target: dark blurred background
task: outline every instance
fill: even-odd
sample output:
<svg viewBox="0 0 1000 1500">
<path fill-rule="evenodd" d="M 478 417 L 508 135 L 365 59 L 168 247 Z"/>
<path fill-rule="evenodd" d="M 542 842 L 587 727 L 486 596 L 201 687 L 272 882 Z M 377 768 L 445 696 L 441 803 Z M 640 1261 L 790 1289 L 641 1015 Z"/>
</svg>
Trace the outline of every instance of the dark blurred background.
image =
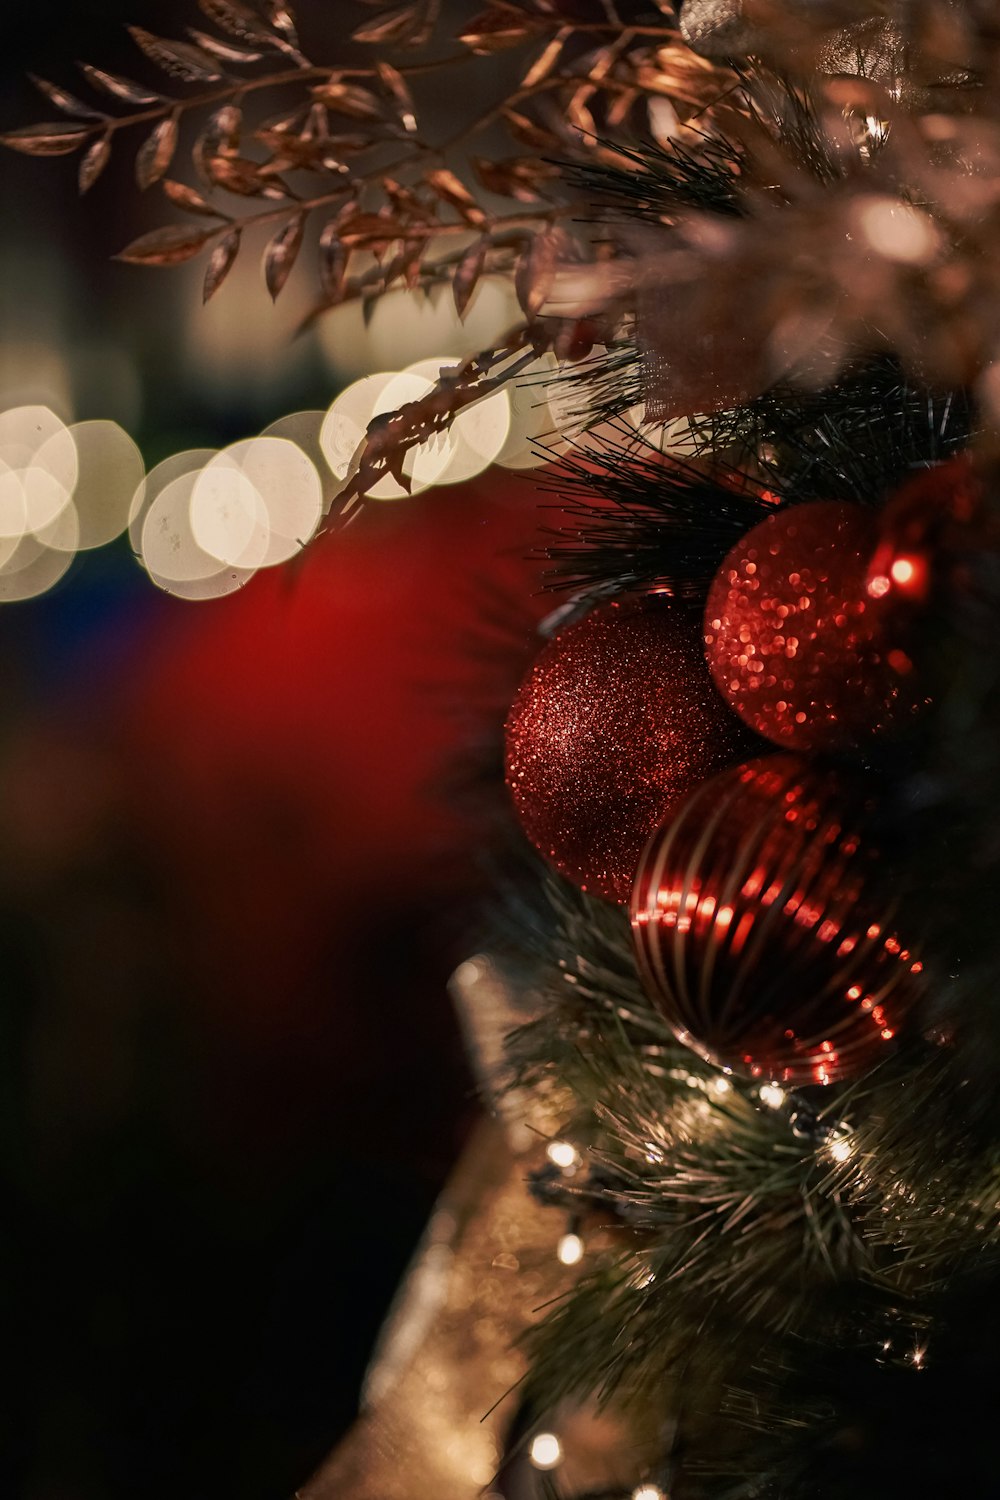
<svg viewBox="0 0 1000 1500">
<path fill-rule="evenodd" d="M 300 566 L 261 574 L 237 596 L 197 605 L 159 594 L 121 542 L 81 557 L 51 594 L 0 608 L 0 1300 L 9 1389 L 0 1420 L 2 1494 L 22 1500 L 214 1499 L 288 1496 L 350 1424 L 370 1343 L 475 1108 L 444 985 L 473 937 L 480 829 L 445 793 L 468 733 L 471 744 L 518 668 L 517 649 L 486 667 L 477 655 L 485 597 L 523 594 L 532 502 L 528 487 L 503 479 L 372 509 L 349 532 L 318 541 Z M 134 191 L 129 149 L 81 203 L 72 158 L 35 161 L 0 152 L 0 407 L 42 400 L 67 419 L 114 418 L 138 440 L 148 465 L 183 447 L 224 445 L 299 407 L 325 407 L 345 379 L 379 364 L 358 332 L 290 340 L 301 300 L 271 308 L 253 263 L 203 312 L 199 268 L 146 272 L 109 259 L 132 236 L 166 219 L 161 198 Z M 124 19 L 173 35 L 198 18 L 193 1 L 45 0 L 5 11 L 0 129 L 52 116 L 24 77 L 29 69 L 78 90 L 74 58 L 149 78 L 120 27 Z M 306 50 L 329 58 L 356 6 L 300 0 Z"/>
</svg>

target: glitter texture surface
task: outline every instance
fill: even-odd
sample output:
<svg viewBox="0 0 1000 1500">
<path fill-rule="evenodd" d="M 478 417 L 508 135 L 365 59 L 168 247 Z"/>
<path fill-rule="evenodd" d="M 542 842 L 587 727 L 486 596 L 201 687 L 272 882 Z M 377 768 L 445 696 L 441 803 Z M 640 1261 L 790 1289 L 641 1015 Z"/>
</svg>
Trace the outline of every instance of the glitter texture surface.
<svg viewBox="0 0 1000 1500">
<path fill-rule="evenodd" d="M 892 908 L 876 884 L 877 854 L 864 835 L 871 804 L 865 785 L 812 766 L 798 756 L 775 755 L 728 770 L 693 792 L 661 827 L 644 852 L 632 897 L 631 917 L 638 961 L 648 990 L 681 1042 L 713 1063 L 783 1084 L 824 1084 L 855 1076 L 880 1060 L 921 990 L 922 962 L 892 930 Z"/>
<path fill-rule="evenodd" d="M 919 706 L 911 658 L 892 634 L 899 629 L 893 580 L 870 577 L 868 564 L 879 542 L 876 517 L 858 506 L 839 502 L 817 502 L 782 510 L 759 524 L 729 552 L 710 591 L 705 614 L 705 646 L 714 683 L 748 725 L 781 747 L 804 750 L 845 748 L 906 722 Z"/>
<path fill-rule="evenodd" d="M 749 738 L 715 691 L 706 668 L 696 621 L 677 601 L 658 596 L 641 602 L 614 603 L 599 609 L 560 633 L 541 653 L 518 692 L 507 721 L 507 781 L 525 831 L 539 850 L 564 874 L 583 889 L 625 902 L 645 842 L 674 800 L 746 751 Z"/>
</svg>

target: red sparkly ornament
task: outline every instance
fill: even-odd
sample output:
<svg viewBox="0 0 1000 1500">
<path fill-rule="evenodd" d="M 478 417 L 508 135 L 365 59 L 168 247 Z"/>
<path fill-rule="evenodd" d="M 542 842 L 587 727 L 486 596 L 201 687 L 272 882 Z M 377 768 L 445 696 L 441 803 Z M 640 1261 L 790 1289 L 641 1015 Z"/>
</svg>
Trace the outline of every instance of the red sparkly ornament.
<svg viewBox="0 0 1000 1500">
<path fill-rule="evenodd" d="M 878 731 L 896 728 L 916 714 L 922 700 L 917 675 L 905 645 L 906 630 L 897 605 L 914 594 L 914 559 L 899 558 L 896 570 L 872 572 L 871 564 L 881 544 L 878 518 L 860 506 L 838 502 L 816 502 L 780 510 L 755 527 L 728 554 L 709 592 L 705 615 L 705 641 L 710 670 L 721 693 L 753 729 L 783 747 L 809 751 L 851 747 Z"/>
<path fill-rule="evenodd" d="M 875 883 L 877 855 L 864 836 L 872 803 L 863 785 L 810 765 L 802 757 L 774 755 L 725 771 L 691 793 L 658 829 L 643 854 L 632 895 L 631 918 L 638 960 L 648 990 L 681 1042 L 716 1065 L 791 1085 L 822 1084 L 857 1075 L 880 1059 L 919 993 L 922 964 L 892 931 L 893 908 Z"/>
<path fill-rule="evenodd" d="M 673 801 L 745 751 L 748 737 L 715 692 L 707 671 L 696 622 L 679 603 L 665 597 L 604 606 L 560 632 L 544 649 L 526 677 L 511 708 L 506 727 L 506 779 L 527 836 L 554 866 L 583 889 L 626 902 L 642 847 Z"/>
</svg>

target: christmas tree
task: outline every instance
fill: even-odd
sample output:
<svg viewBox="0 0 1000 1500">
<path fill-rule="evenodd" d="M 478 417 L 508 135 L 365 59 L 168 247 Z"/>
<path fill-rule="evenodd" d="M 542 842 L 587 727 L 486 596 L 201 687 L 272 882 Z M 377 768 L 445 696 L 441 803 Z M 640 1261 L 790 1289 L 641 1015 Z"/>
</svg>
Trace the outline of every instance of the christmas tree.
<svg viewBox="0 0 1000 1500">
<path fill-rule="evenodd" d="M 335 403 L 315 438 L 329 468 L 310 529 L 363 521 L 368 496 L 433 486 L 463 445 L 528 468 L 550 505 L 540 537 L 554 591 L 533 662 L 505 718 L 507 808 L 494 822 L 497 896 L 488 938 L 454 981 L 491 1114 L 440 1210 L 373 1368 L 362 1424 L 304 1495 L 672 1500 L 990 1493 L 993 1464 L 988 1412 L 1000 1231 L 1000 1119 L 991 1093 L 1000 1047 L 992 905 L 998 851 L 1000 554 L 997 533 L 1000 114 L 1000 26 L 985 0 L 501 0 L 454 19 L 432 0 L 364 12 L 343 61 L 312 61 L 284 4 L 200 0 L 204 18 L 178 41 L 132 32 L 160 81 L 146 85 L 85 66 L 99 105 L 42 84 L 62 121 L 10 133 L 7 145 L 40 155 L 79 152 L 84 190 L 135 125 L 138 177 L 188 216 L 134 240 L 122 259 L 163 267 L 206 254 L 205 297 L 218 295 L 254 227 L 265 225 L 264 279 L 277 298 L 306 246 L 319 272 L 313 319 L 344 301 L 446 286 L 463 316 L 486 280 L 504 278 L 518 297 L 514 327 L 469 360 L 420 374 L 377 409 Z M 298 523 L 225 531 L 220 518 L 266 501 L 267 474 L 245 455 L 181 498 L 219 592 L 295 551 Z M 474 74 L 474 109 L 443 141 L 423 137 L 427 93 Z M 487 443 L 490 403 L 527 394 L 528 423 Z M 196 186 L 168 175 L 192 117 Z M 184 581 L 146 558 L 153 578 Z"/>
</svg>

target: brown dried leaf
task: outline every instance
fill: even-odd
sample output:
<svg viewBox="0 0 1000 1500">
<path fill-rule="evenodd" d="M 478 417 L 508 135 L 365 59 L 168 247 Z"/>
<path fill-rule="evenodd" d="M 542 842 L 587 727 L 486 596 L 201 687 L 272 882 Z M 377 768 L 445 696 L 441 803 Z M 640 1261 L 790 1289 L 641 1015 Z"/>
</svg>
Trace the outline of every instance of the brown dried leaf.
<svg viewBox="0 0 1000 1500">
<path fill-rule="evenodd" d="M 592 139 L 597 137 L 596 120 L 588 106 L 588 101 L 594 97 L 597 91 L 594 87 L 585 84 L 574 91 L 566 107 L 566 118 L 570 125 L 586 137 Z"/>
<path fill-rule="evenodd" d="M 460 35 L 458 39 L 474 53 L 485 55 L 519 45 L 548 27 L 545 18 L 529 16 L 519 7 L 502 0 L 493 0 L 486 10 L 473 19 Z"/>
<path fill-rule="evenodd" d="M 240 40 L 273 46 L 273 38 L 254 12 L 238 0 L 198 0 L 199 7 L 205 15 L 222 29 Z"/>
<path fill-rule="evenodd" d="M 191 213 L 218 218 L 228 217 L 194 189 L 176 180 L 167 179 L 162 182 L 163 192 L 175 205 Z"/>
<path fill-rule="evenodd" d="M 72 153 L 91 135 L 91 127 L 67 125 L 66 121 L 25 126 L 0 135 L 0 144 L 24 154 L 36 156 L 51 156 Z"/>
<path fill-rule="evenodd" d="M 265 250 L 263 263 L 266 285 L 272 299 L 276 299 L 282 290 L 297 259 L 302 243 L 306 217 L 301 211 L 288 221 L 271 240 Z"/>
<path fill-rule="evenodd" d="M 233 64 L 247 64 L 261 60 L 265 55 L 264 51 L 243 47 L 216 37 L 192 27 L 185 28 L 193 42 L 205 53 L 223 62 Z"/>
<path fill-rule="evenodd" d="M 409 216 L 413 221 L 424 224 L 436 221 L 435 207 L 428 208 L 418 197 L 412 189 L 387 176 L 382 179 L 382 187 L 393 208 L 403 217 Z"/>
<path fill-rule="evenodd" d="M 521 88 L 526 89 L 531 88 L 542 81 L 551 73 L 559 58 L 566 42 L 572 33 L 571 28 L 562 28 L 545 46 L 521 81 Z"/>
<path fill-rule="evenodd" d="M 528 146 L 532 151 L 550 153 L 560 150 L 561 143 L 557 135 L 541 126 L 513 109 L 508 108 L 503 111 L 504 119 L 512 136 L 517 140 Z"/>
<path fill-rule="evenodd" d="M 352 32 L 352 38 L 355 42 L 377 45 L 398 45 L 409 40 L 421 24 L 420 8 L 415 4 L 409 4 L 386 12 L 369 23 L 363 23 Z"/>
<path fill-rule="evenodd" d="M 536 158 L 516 157 L 498 161 L 489 158 L 475 157 L 472 162 L 478 180 L 487 191 L 526 203 L 536 202 L 545 196 L 540 185 L 560 177 L 559 169 L 552 163 Z"/>
<path fill-rule="evenodd" d="M 425 174 L 425 180 L 440 199 L 454 207 L 464 221 L 477 228 L 481 228 L 487 224 L 489 218 L 454 172 L 446 168 L 438 168 Z"/>
<path fill-rule="evenodd" d="M 402 74 L 393 66 L 379 59 L 376 64 L 379 76 L 384 86 L 391 95 L 398 108 L 401 124 L 408 133 L 415 132 L 417 125 L 413 96 Z"/>
<path fill-rule="evenodd" d="M 399 251 L 382 268 L 381 291 L 388 291 L 395 281 L 402 280 L 412 287 L 419 279 L 420 263 L 427 244 L 423 241 L 411 241 L 403 244 Z"/>
<path fill-rule="evenodd" d="M 372 249 L 389 244 L 392 240 L 403 238 L 411 226 L 404 220 L 391 218 L 387 213 L 355 212 L 351 211 L 340 224 L 340 235 L 345 245 L 353 247 L 362 245 Z"/>
<path fill-rule="evenodd" d="M 264 0 L 263 9 L 271 26 L 284 37 L 294 46 L 298 47 L 298 38 L 292 8 L 281 0 Z"/>
<path fill-rule="evenodd" d="M 213 249 L 206 272 L 203 287 L 203 303 L 207 303 L 221 285 L 235 262 L 241 244 L 241 228 L 237 225 L 227 233 Z"/>
<path fill-rule="evenodd" d="M 547 229 L 534 235 L 519 261 L 515 275 L 515 289 L 521 306 L 529 319 L 534 318 L 542 308 L 553 285 L 560 254 L 565 242 L 565 235 L 557 229 Z"/>
<path fill-rule="evenodd" d="M 211 183 L 213 178 L 208 165 L 220 156 L 235 155 L 238 147 L 243 114 L 238 106 L 230 103 L 224 105 L 210 116 L 195 142 L 192 151 L 192 159 L 197 172 L 207 182 Z"/>
<path fill-rule="evenodd" d="M 164 95 L 151 91 L 146 87 L 120 75 L 110 73 L 86 63 L 77 64 L 87 81 L 96 89 L 124 102 L 139 106 L 151 106 L 164 102 Z"/>
<path fill-rule="evenodd" d="M 318 249 L 318 264 L 321 287 L 329 305 L 337 305 L 343 298 L 350 253 L 341 239 L 339 218 L 335 217 L 327 222 L 321 233 Z"/>
<path fill-rule="evenodd" d="M 69 92 L 36 75 L 28 74 L 29 78 L 44 96 L 57 108 L 67 114 L 84 120 L 95 121 L 102 121 L 108 118 L 106 114 L 79 100 Z"/>
<path fill-rule="evenodd" d="M 265 193 L 265 183 L 262 164 L 242 156 L 221 154 L 216 156 L 206 156 L 203 162 L 205 173 L 211 184 L 243 197 L 255 197 Z"/>
<path fill-rule="evenodd" d="M 135 164 L 136 178 L 139 188 L 144 190 L 164 176 L 175 154 L 179 133 L 177 116 L 172 114 L 159 122 L 138 150 Z"/>
<path fill-rule="evenodd" d="M 372 121 L 381 121 L 385 118 L 382 104 L 373 92 L 358 85 L 346 83 L 335 76 L 326 83 L 317 87 L 313 91 L 315 97 L 336 112 L 354 118 Z"/>
<path fill-rule="evenodd" d="M 639 96 L 638 91 L 630 88 L 623 88 L 617 94 L 607 111 L 606 122 L 608 126 L 615 127 L 622 125 L 626 120 L 633 105 Z"/>
<path fill-rule="evenodd" d="M 78 174 L 79 190 L 81 194 L 86 193 L 94 184 L 107 164 L 111 153 L 111 136 L 105 135 L 96 140 L 89 148 L 81 160 Z"/>
<path fill-rule="evenodd" d="M 128 26 L 129 34 L 143 53 L 171 76 L 190 83 L 205 83 L 219 81 L 224 76 L 215 60 L 195 46 L 181 41 L 172 41 L 155 36 L 140 27 Z"/>
<path fill-rule="evenodd" d="M 455 305 L 460 319 L 464 316 L 483 271 L 490 240 L 484 236 L 469 247 L 456 268 L 452 281 L 452 288 Z"/>
<path fill-rule="evenodd" d="M 200 252 L 215 232 L 213 229 L 179 225 L 169 225 L 145 234 L 130 243 L 116 258 L 127 263 L 151 266 L 172 266 L 191 259 Z"/>
</svg>

